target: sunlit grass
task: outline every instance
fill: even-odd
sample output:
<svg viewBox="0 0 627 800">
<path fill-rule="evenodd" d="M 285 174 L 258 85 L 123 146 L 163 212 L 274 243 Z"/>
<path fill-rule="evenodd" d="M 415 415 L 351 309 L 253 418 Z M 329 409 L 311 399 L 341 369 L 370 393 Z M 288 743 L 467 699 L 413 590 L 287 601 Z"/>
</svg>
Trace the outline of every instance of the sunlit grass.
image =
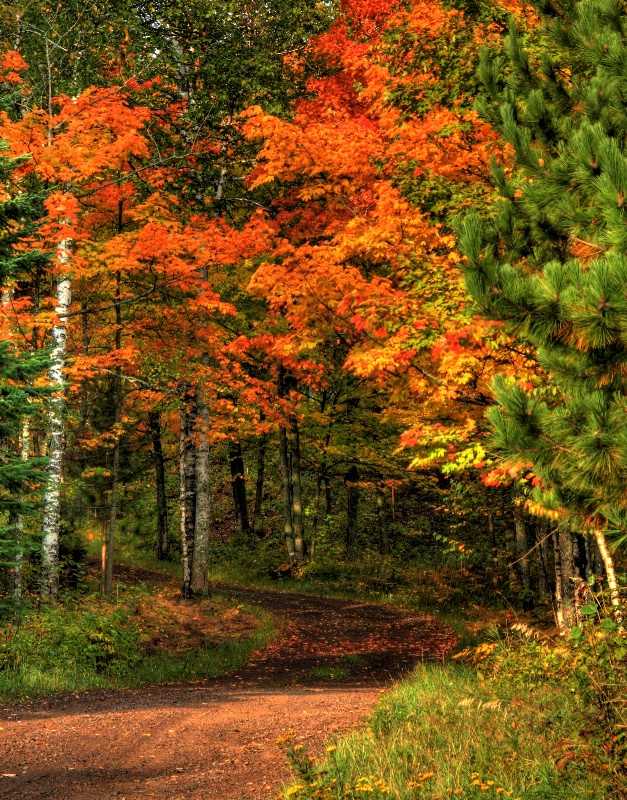
<svg viewBox="0 0 627 800">
<path fill-rule="evenodd" d="M 327 759 L 286 790 L 283 797 L 338 799 L 364 797 L 403 800 L 461 798 L 506 798 L 526 800 L 571 800 L 584 797 L 599 800 L 610 797 L 608 772 L 592 771 L 586 757 L 589 745 L 581 731 L 576 699 L 566 691 L 545 687 L 524 693 L 509 689 L 507 685 L 482 682 L 474 669 L 456 664 L 422 665 L 413 677 L 384 695 L 365 728 L 329 745 Z M 576 753 L 561 770 L 557 766 L 560 751 Z"/>
<path fill-rule="evenodd" d="M 12 641 L 4 643 L 4 659 L 0 666 L 0 698 L 6 702 L 27 698 L 88 690 L 122 688 L 194 681 L 218 676 L 237 670 L 248 658 L 252 651 L 267 644 L 276 634 L 277 626 L 272 615 L 262 609 L 252 608 L 245 611 L 257 618 L 258 626 L 242 639 L 228 640 L 217 646 L 210 644 L 172 652 L 161 651 L 148 654 L 140 646 L 140 633 L 134 631 L 132 617 L 123 637 L 112 643 L 107 632 L 111 614 L 108 608 L 100 612 L 89 605 L 89 625 L 100 615 L 106 643 L 112 654 L 111 661 L 100 661 L 101 650 L 93 661 L 85 658 L 85 650 L 94 641 L 92 636 L 85 638 L 83 621 L 84 613 L 80 608 L 30 612 L 22 622 Z M 229 601 L 222 601 L 226 607 Z"/>
</svg>

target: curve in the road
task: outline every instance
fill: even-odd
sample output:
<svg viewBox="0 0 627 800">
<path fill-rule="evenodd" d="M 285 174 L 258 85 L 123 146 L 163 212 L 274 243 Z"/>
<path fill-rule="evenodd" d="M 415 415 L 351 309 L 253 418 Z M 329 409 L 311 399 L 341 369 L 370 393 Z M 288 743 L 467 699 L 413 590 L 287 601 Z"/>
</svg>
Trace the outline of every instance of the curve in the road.
<svg viewBox="0 0 627 800">
<path fill-rule="evenodd" d="M 411 614 L 386 606 L 344 600 L 221 586 L 217 591 L 269 610 L 286 623 L 281 638 L 255 654 L 237 674 L 188 686 L 164 686 L 141 689 L 95 692 L 52 698 L 46 702 L 3 708 L 0 715 L 0 799 L 22 800 L 134 800 L 139 797 L 160 800 L 254 800 L 267 797 L 290 775 L 275 740 L 293 728 L 296 738 L 316 752 L 333 734 L 349 729 L 370 710 L 382 690 L 421 660 L 445 659 L 456 638 L 441 622 L 424 615 Z"/>
</svg>

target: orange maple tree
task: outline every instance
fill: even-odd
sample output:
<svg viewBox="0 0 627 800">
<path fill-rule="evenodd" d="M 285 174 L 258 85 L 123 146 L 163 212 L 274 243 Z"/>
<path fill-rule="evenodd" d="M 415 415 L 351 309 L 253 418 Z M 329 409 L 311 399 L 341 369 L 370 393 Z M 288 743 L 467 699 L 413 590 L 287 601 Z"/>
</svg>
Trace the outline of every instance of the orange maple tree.
<svg viewBox="0 0 627 800">
<path fill-rule="evenodd" d="M 285 347 L 283 359 L 313 358 L 330 370 L 327 348 L 340 336 L 348 343 L 342 368 L 388 393 L 386 417 L 405 430 L 401 445 L 420 447 L 413 466 L 446 460 L 462 465 L 482 462 L 482 449 L 473 435 L 489 399 L 488 384 L 496 371 L 527 372 L 532 366 L 523 353 L 519 354 L 497 324 L 477 319 L 468 305 L 451 226 L 430 200 L 437 187 L 447 186 L 449 212 L 489 198 L 489 157 L 503 154 L 494 134 L 472 109 L 469 96 L 447 103 L 460 81 L 457 71 L 468 73 L 478 49 L 491 34 L 488 26 L 472 26 L 462 13 L 433 2 L 416 3 L 409 9 L 395 9 L 391 3 L 343 2 L 341 14 L 328 33 L 309 43 L 313 54 L 328 74 L 310 81 L 310 97 L 297 103 L 293 120 L 279 119 L 253 107 L 243 114 L 243 131 L 249 139 L 261 142 L 256 168 L 249 177 L 249 188 L 275 186 L 275 199 L 266 220 L 273 230 L 272 248 L 250 279 L 249 291 L 267 303 L 271 321 L 283 320 L 288 329 L 275 342 L 275 350 Z"/>
</svg>

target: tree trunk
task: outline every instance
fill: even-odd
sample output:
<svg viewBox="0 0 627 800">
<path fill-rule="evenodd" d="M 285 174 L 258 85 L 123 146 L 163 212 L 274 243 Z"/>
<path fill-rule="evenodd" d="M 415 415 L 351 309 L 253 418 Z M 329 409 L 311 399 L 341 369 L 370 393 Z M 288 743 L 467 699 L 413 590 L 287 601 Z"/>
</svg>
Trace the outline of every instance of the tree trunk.
<svg viewBox="0 0 627 800">
<path fill-rule="evenodd" d="M 577 533 L 572 534 L 573 546 L 573 555 L 576 574 L 584 581 L 587 579 L 587 574 L 588 566 L 587 561 L 585 537 Z"/>
<path fill-rule="evenodd" d="M 71 307 L 71 279 L 68 274 L 70 257 L 71 240 L 62 240 L 57 247 L 57 260 L 59 271 L 56 294 L 57 298 L 56 312 L 58 318 L 52 329 L 53 346 L 50 355 L 49 375 L 52 386 L 56 387 L 55 393 L 49 404 L 48 426 L 49 430 L 47 481 L 44 497 L 41 583 L 40 591 L 42 600 L 55 602 L 58 598 L 59 578 L 59 551 L 61 491 L 65 442 L 64 412 L 65 404 L 64 400 L 65 368 L 67 345 L 67 326 L 66 319 Z"/>
<path fill-rule="evenodd" d="M 312 562 L 315 558 L 322 497 L 322 485 L 325 480 L 327 471 L 327 455 L 330 443 L 331 434 L 329 431 L 326 435 L 319 466 L 316 482 L 316 495 L 312 525 L 311 541 L 309 547 L 309 557 Z M 320 403 L 320 413 L 324 414 L 326 410 L 327 402 L 330 396 L 326 390 L 322 392 Z M 327 519 L 330 510 L 326 508 L 326 513 Z M 325 482 L 325 493 L 327 489 L 328 481 Z M 328 497 L 326 504 L 328 506 Z"/>
<path fill-rule="evenodd" d="M 563 530 L 558 531 L 558 546 L 560 562 L 560 569 L 561 585 L 560 589 L 562 616 L 562 632 L 565 633 L 576 624 L 577 614 L 577 610 L 575 606 L 575 583 L 573 579 L 576 576 L 573 553 L 572 535 L 569 531 Z"/>
<path fill-rule="evenodd" d="M 549 549 L 547 537 L 548 533 L 547 528 L 541 527 L 536 530 L 536 538 L 538 545 L 538 597 L 541 602 L 551 596 L 551 589 L 549 575 Z"/>
<path fill-rule="evenodd" d="M 248 513 L 244 463 L 242 455 L 241 443 L 239 439 L 234 441 L 229 441 L 229 456 L 232 486 L 232 491 L 234 503 L 237 528 L 237 532 L 241 534 L 246 534 L 250 532 L 250 526 Z"/>
<path fill-rule="evenodd" d="M 24 537 L 24 517 L 19 509 L 15 516 L 15 521 L 14 525 L 16 549 L 13 577 L 13 598 L 16 604 L 20 604 L 22 597 L 23 572 L 24 550 L 25 546 Z M 30 419 L 24 419 L 22 426 L 22 437 L 20 451 L 21 460 L 25 462 L 29 460 L 31 439 L 30 434 Z"/>
<path fill-rule="evenodd" d="M 312 529 L 311 538 L 309 546 L 309 558 L 312 563 L 316 555 L 317 537 L 319 522 L 321 501 L 322 497 L 322 477 L 319 473 L 317 477 L 316 486 L 316 497 L 312 522 Z"/>
<path fill-rule="evenodd" d="M 291 483 L 290 469 L 288 453 L 287 432 L 285 426 L 280 426 L 279 431 L 279 448 L 281 475 L 282 500 L 284 515 L 284 531 L 289 563 L 295 563 L 295 551 L 294 534 L 292 518 Z"/>
<path fill-rule="evenodd" d="M 604 534 L 600 531 L 595 531 L 595 539 L 604 564 L 606 574 L 610 593 L 611 604 L 615 609 L 615 615 L 618 622 L 622 624 L 623 618 L 619 610 L 620 604 L 619 590 L 613 560 L 609 552 Z"/>
<path fill-rule="evenodd" d="M 358 517 L 358 511 L 360 492 L 357 482 L 359 481 L 359 472 L 357 467 L 353 464 L 345 475 L 345 480 L 347 488 L 347 512 L 346 547 L 348 559 L 353 560 L 357 559 Z"/>
<path fill-rule="evenodd" d="M 504 529 L 505 539 L 505 544 L 507 563 L 509 587 L 511 591 L 517 591 L 520 587 L 518 571 L 516 568 L 517 549 L 516 542 L 516 532 L 507 521 Z"/>
<path fill-rule="evenodd" d="M 585 552 L 586 556 L 586 580 L 597 573 L 595 559 L 597 548 L 594 538 L 588 535 L 584 537 Z"/>
<path fill-rule="evenodd" d="M 554 554 L 555 584 L 555 615 L 556 623 L 562 635 L 566 634 L 566 628 L 563 610 L 562 585 L 563 586 L 561 552 L 560 554 L 559 538 L 557 532 L 553 530 L 552 535 L 552 539 Z"/>
<path fill-rule="evenodd" d="M 499 557 L 499 549 L 497 544 L 493 514 L 488 514 L 488 532 L 491 546 L 492 556 L 492 567 L 493 571 L 492 578 L 492 584 L 496 589 L 500 582 Z"/>
<path fill-rule="evenodd" d="M 325 512 L 327 517 L 331 516 L 332 512 L 332 498 L 330 482 L 329 478 L 326 474 L 323 479 L 325 487 Z"/>
<path fill-rule="evenodd" d="M 265 469 L 265 460 L 268 438 L 266 434 L 259 435 L 257 458 L 257 466 L 255 500 L 253 518 L 253 532 L 257 537 L 262 538 L 264 533 L 264 527 L 262 514 L 264 481 Z"/>
<path fill-rule="evenodd" d="M 155 470 L 157 512 L 157 559 L 162 560 L 167 559 L 169 552 L 168 509 L 166 489 L 165 468 L 165 461 L 163 453 L 161 437 L 161 414 L 157 411 L 153 410 L 149 412 L 149 425 L 153 449 L 153 461 Z"/>
<path fill-rule="evenodd" d="M 516 558 L 519 580 L 521 586 L 524 591 L 529 592 L 531 587 L 530 576 L 530 567 L 528 551 L 529 550 L 526 526 L 524 516 L 520 508 L 516 507 L 514 512 L 516 545 Z"/>
<path fill-rule="evenodd" d="M 208 573 L 209 565 L 210 517 L 210 473 L 209 466 L 210 446 L 209 439 L 210 417 L 206 394 L 204 388 L 199 388 L 197 392 L 197 407 L 198 423 L 196 432 L 195 495 L 195 520 L 194 549 L 192 567 L 191 589 L 194 594 L 205 595 L 209 593 Z"/>
<path fill-rule="evenodd" d="M 119 473 L 120 449 L 120 441 L 118 436 L 114 446 L 111 476 L 112 482 L 109 515 L 109 524 L 104 533 L 102 545 L 101 582 L 101 592 L 103 596 L 110 596 L 112 589 L 113 565 L 114 555 L 115 533 L 117 521 Z M 116 421 L 119 422 L 118 404 L 116 402 Z"/>
<path fill-rule="evenodd" d="M 304 526 L 302 500 L 302 492 L 300 458 L 300 439 L 298 423 L 295 417 L 291 419 L 289 440 L 290 450 L 291 476 L 292 516 L 294 536 L 294 550 L 296 563 L 300 563 L 304 558 Z"/>
<path fill-rule="evenodd" d="M 376 496 L 379 531 L 379 550 L 382 555 L 388 555 L 390 551 L 388 531 L 387 506 L 386 497 L 384 491 L 381 487 L 376 487 Z"/>
<path fill-rule="evenodd" d="M 112 588 L 115 537 L 117 521 L 119 470 L 121 438 L 120 426 L 122 415 L 122 380 L 121 369 L 118 365 L 114 381 L 114 429 L 115 441 L 113 453 L 112 476 L 112 488 L 111 492 L 109 526 L 104 538 L 103 537 L 102 559 L 101 591 L 104 596 L 110 596 Z M 121 309 L 120 305 L 121 293 L 121 273 L 116 271 L 116 292 L 115 315 L 116 319 L 115 340 L 115 349 L 118 354 L 121 348 Z"/>
<path fill-rule="evenodd" d="M 195 417 L 195 402 L 191 393 L 188 389 L 181 397 L 181 420 L 179 460 L 180 494 L 180 528 L 181 538 L 183 575 L 182 594 L 184 598 L 188 599 L 192 598 L 192 576 L 194 552 L 196 479 L 195 466 L 195 450 L 193 438 L 193 425 Z"/>
</svg>

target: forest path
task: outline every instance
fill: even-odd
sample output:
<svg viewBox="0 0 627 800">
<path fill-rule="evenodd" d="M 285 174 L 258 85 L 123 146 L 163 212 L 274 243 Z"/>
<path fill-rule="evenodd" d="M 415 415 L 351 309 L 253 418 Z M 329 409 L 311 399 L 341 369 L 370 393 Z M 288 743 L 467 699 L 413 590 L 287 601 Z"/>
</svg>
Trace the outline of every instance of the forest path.
<svg viewBox="0 0 627 800">
<path fill-rule="evenodd" d="M 290 774 L 276 740 L 293 728 L 296 742 L 306 744 L 315 755 L 335 733 L 345 732 L 363 718 L 378 699 L 380 691 L 421 660 L 443 659 L 454 644 L 455 635 L 436 619 L 375 604 L 262 590 L 217 586 L 215 591 L 267 609 L 286 623 L 280 637 L 253 657 L 238 673 L 189 685 L 168 685 L 138 689 L 94 691 L 0 709 L 0 798 L 15 800 L 134 800 L 141 797 L 162 800 L 256 800 L 273 796 Z M 118 565 L 117 574 L 125 579 L 161 585 L 174 580 L 161 574 Z"/>
</svg>

